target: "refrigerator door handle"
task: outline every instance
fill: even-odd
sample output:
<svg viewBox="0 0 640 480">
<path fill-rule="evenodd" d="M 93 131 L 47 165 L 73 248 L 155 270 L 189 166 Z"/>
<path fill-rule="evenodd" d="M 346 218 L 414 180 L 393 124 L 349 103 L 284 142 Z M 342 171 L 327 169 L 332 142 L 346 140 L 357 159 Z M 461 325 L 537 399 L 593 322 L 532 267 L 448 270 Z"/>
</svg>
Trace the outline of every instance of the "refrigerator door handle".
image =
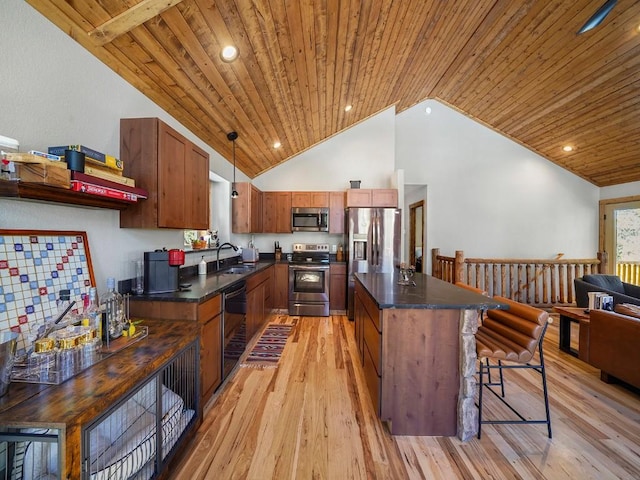
<svg viewBox="0 0 640 480">
<path fill-rule="evenodd" d="M 376 212 L 376 218 L 375 222 L 376 230 L 376 241 L 375 245 L 376 251 L 376 264 L 379 268 L 380 264 L 380 260 L 381 248 L 380 244 L 381 232 L 380 234 L 381 227 L 380 229 L 381 220 L 378 212 Z"/>
<path fill-rule="evenodd" d="M 375 216 L 372 210 L 370 219 L 371 237 L 371 260 L 370 262 L 372 266 L 376 266 L 376 239 Z"/>
</svg>

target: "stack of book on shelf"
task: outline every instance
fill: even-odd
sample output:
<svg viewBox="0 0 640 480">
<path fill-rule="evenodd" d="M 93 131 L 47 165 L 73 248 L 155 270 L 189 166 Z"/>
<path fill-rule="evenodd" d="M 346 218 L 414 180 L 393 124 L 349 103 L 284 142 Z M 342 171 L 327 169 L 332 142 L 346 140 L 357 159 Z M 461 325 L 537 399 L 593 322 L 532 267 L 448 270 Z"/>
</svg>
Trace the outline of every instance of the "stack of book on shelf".
<svg viewBox="0 0 640 480">
<path fill-rule="evenodd" d="M 64 158 L 65 150 L 74 150 L 79 151 L 85 154 L 85 162 L 96 166 L 99 168 L 104 168 L 109 171 L 119 172 L 121 175 L 123 168 L 123 163 L 121 160 L 90 148 L 83 145 L 78 144 L 76 145 L 71 145 L 48 147 L 48 153 L 54 155 L 60 156 Z"/>
<path fill-rule="evenodd" d="M 96 176 L 85 173 L 71 171 L 71 189 L 75 191 L 112 198 L 125 201 L 136 202 L 140 199 L 144 199 L 148 198 L 148 192 L 141 188 L 109 180 Z"/>
<path fill-rule="evenodd" d="M 142 188 L 136 187 L 134 179 L 123 176 L 123 162 L 115 157 L 97 151 L 82 145 L 72 145 L 49 147 L 47 152 L 52 155 L 60 155 L 64 156 L 65 150 L 76 150 L 85 153 L 85 163 L 84 172 L 71 171 L 71 189 L 75 191 L 132 202 L 148 198 L 148 192 Z"/>
</svg>

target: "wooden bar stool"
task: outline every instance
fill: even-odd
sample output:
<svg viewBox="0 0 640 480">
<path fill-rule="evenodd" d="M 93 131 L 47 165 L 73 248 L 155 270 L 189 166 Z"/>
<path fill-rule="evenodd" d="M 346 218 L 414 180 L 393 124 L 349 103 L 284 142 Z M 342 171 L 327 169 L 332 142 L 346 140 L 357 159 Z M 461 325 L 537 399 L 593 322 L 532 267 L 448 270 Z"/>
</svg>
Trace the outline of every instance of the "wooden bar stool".
<svg viewBox="0 0 640 480">
<path fill-rule="evenodd" d="M 483 424 L 547 424 L 548 438 L 552 438 L 549 403 L 543 352 L 543 338 L 551 319 L 546 311 L 499 296 L 494 296 L 495 300 L 509 305 L 509 310 L 488 310 L 483 322 L 476 335 L 476 347 L 479 363 L 478 438 L 481 439 L 481 428 Z M 503 369 L 532 369 L 541 375 L 546 418 L 542 419 L 528 420 L 505 400 Z M 486 388 L 518 417 L 518 419 L 506 420 L 483 420 L 483 392 Z M 499 381 L 492 382 L 490 376 L 491 370 L 499 370 Z M 500 386 L 499 394 L 493 389 Z M 537 349 L 539 354 L 536 362 L 535 354 Z M 498 363 L 492 365 L 491 360 Z M 488 381 L 484 380 L 487 375 Z"/>
</svg>

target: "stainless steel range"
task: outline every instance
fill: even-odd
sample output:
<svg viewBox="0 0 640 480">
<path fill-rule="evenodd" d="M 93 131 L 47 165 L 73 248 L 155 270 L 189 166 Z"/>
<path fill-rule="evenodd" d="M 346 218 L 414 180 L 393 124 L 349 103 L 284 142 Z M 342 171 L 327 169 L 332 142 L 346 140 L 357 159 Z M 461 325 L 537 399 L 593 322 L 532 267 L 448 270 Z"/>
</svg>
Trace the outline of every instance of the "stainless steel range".
<svg viewBox="0 0 640 480">
<path fill-rule="evenodd" d="M 329 244 L 294 244 L 291 261 L 289 263 L 289 314 L 303 316 L 329 316 Z"/>
</svg>

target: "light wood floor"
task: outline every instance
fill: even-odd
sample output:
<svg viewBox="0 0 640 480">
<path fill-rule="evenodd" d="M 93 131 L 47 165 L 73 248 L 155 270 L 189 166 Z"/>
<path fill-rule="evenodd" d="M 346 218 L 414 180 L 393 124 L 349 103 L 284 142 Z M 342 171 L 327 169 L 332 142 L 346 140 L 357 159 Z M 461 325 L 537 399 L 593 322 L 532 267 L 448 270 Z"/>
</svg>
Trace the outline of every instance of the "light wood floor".
<svg viewBox="0 0 640 480">
<path fill-rule="evenodd" d="M 558 350 L 557 323 L 551 326 L 545 340 L 545 355 L 550 393 L 553 439 L 547 439 L 545 425 L 483 426 L 482 439 L 461 442 L 457 438 L 390 436 L 374 415 L 360 366 L 357 362 L 352 323 L 343 316 L 321 317 L 289 317 L 285 315 L 271 318 L 276 323 L 296 323 L 277 369 L 260 370 L 240 367 L 212 402 L 180 468 L 170 475 L 176 479 L 457 479 L 640 479 L 640 395 L 615 385 L 607 385 L 599 380 L 599 371 Z M 510 371 L 507 375 L 507 395 L 524 411 L 541 417 L 543 411 L 539 377 L 532 372 Z M 486 411 L 495 415 L 503 413 L 499 407 L 491 407 Z"/>
</svg>

